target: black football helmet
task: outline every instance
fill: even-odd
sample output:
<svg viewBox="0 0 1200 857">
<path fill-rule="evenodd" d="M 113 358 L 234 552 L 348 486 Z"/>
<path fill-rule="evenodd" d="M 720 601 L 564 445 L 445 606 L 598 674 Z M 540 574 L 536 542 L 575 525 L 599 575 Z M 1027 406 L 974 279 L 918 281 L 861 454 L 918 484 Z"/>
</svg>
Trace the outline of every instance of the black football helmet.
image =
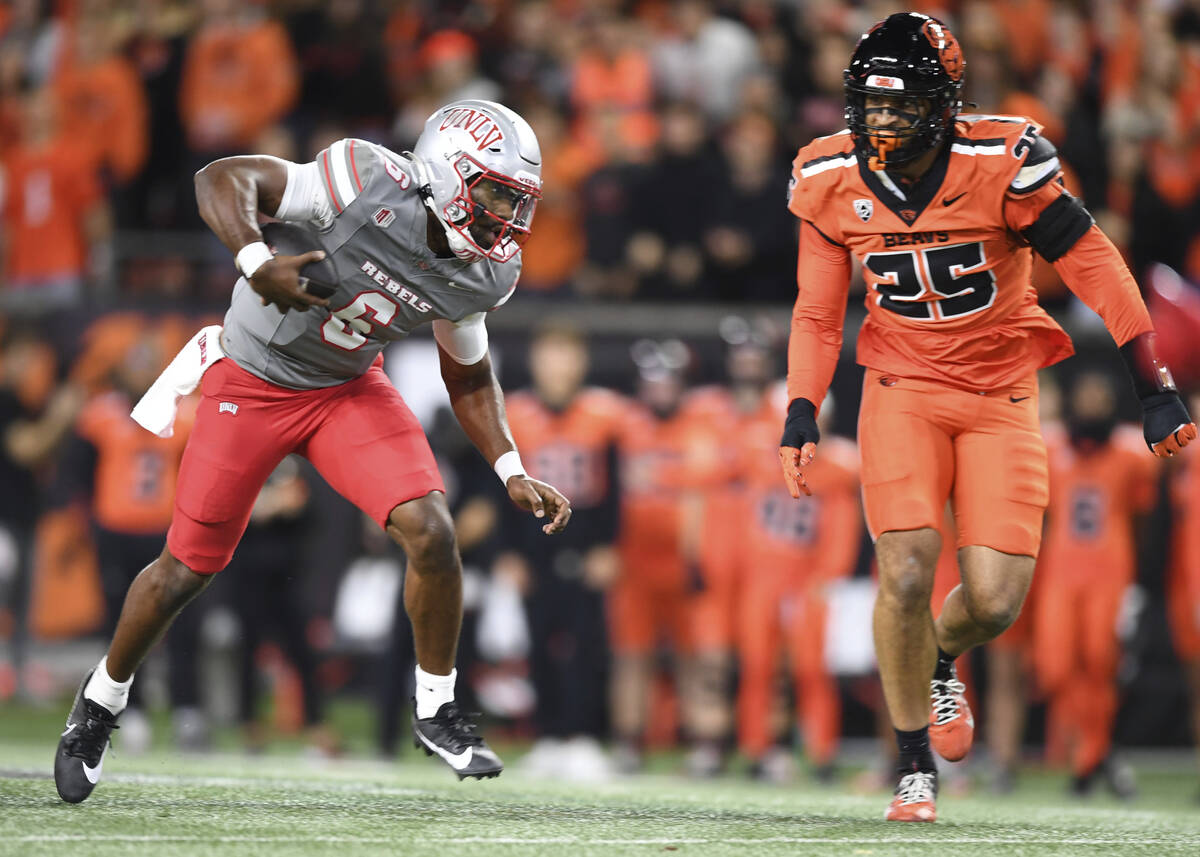
<svg viewBox="0 0 1200 857">
<path fill-rule="evenodd" d="M 846 106 L 845 117 L 859 156 L 867 158 L 870 169 L 878 170 L 910 162 L 941 143 L 951 129 L 961 107 L 960 92 L 963 81 L 965 65 L 958 42 L 948 28 L 937 19 L 918 13 L 896 13 L 877 24 L 859 40 L 848 68 L 843 71 Z M 867 127 L 865 102 L 868 95 L 883 95 L 926 100 L 930 108 L 909 127 L 899 130 Z"/>
</svg>

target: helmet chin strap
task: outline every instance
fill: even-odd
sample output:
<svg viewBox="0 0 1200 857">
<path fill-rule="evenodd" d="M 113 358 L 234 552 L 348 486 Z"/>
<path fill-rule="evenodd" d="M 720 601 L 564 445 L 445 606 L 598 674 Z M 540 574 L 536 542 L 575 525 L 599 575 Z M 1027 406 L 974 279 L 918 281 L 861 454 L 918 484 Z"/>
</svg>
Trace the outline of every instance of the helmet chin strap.
<svg viewBox="0 0 1200 857">
<path fill-rule="evenodd" d="M 418 192 L 425 205 L 442 227 L 449 246 L 455 257 L 464 262 L 474 262 L 483 258 L 483 254 L 473 245 L 445 219 L 443 212 L 439 211 L 434 201 L 431 184 L 426 165 L 419 157 L 412 156 L 412 161 L 417 170 L 419 183 Z"/>
</svg>

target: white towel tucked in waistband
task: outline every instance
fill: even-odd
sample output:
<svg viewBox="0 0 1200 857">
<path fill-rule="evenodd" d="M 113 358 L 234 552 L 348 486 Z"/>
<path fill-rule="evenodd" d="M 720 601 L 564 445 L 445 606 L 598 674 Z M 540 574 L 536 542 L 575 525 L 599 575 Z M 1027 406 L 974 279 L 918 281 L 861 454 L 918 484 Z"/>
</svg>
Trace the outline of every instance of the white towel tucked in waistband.
<svg viewBox="0 0 1200 857">
<path fill-rule="evenodd" d="M 210 366 L 225 356 L 220 344 L 219 337 L 222 329 L 221 325 L 212 325 L 201 329 L 181 350 L 159 376 L 131 411 L 132 419 L 146 429 L 160 437 L 167 438 L 173 435 L 173 425 L 180 399 L 193 392 L 199 384 L 204 373 Z"/>
</svg>

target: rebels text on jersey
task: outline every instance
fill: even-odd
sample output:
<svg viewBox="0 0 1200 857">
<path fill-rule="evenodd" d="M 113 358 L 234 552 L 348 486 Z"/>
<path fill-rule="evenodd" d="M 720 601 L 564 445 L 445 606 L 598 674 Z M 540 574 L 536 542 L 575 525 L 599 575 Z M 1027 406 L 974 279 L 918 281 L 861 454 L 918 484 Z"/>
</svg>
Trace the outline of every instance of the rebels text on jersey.
<svg viewBox="0 0 1200 857">
<path fill-rule="evenodd" d="M 903 189 L 885 172 L 873 172 L 856 157 L 849 132 L 820 138 L 800 150 L 794 164 L 788 207 L 802 221 L 798 284 L 789 357 L 789 400 L 801 397 L 819 403 L 830 380 L 840 344 L 852 254 L 862 263 L 868 317 L 857 340 L 858 363 L 888 373 L 936 381 L 969 390 L 996 390 L 1073 353 L 1067 334 L 1040 308 L 1029 280 L 1033 249 L 1053 264 L 1069 287 L 1102 316 L 1119 345 L 1152 327 L 1131 275 L 1084 208 L 1062 188 L 1060 166 L 1054 147 L 1040 136 L 1038 124 L 1024 118 L 963 115 L 955 125 L 954 136 L 923 178 Z"/>
<path fill-rule="evenodd" d="M 243 277 L 237 283 L 221 337 L 225 352 L 242 367 L 268 382 L 295 389 L 312 389 L 338 385 L 365 373 L 388 342 L 405 337 L 414 327 L 443 318 L 454 323 L 503 304 L 513 293 L 521 268 L 520 255 L 504 263 L 485 259 L 472 263 L 436 256 L 427 244 L 427 210 L 418 193 L 415 167 L 408 158 L 362 140 L 340 140 L 318 154 L 313 164 L 289 165 L 288 186 L 278 215 L 281 219 L 307 221 L 317 228 L 320 245 L 335 269 L 338 286 L 327 309 L 281 312 L 273 306 L 265 306 Z"/>
</svg>

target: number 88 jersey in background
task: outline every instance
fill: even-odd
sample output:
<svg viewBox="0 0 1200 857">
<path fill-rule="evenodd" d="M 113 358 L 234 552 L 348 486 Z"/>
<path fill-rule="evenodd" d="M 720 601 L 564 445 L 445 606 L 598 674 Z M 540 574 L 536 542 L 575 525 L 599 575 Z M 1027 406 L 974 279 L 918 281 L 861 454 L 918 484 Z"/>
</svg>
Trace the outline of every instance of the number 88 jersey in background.
<svg viewBox="0 0 1200 857">
<path fill-rule="evenodd" d="M 1118 344 L 1151 327 L 1131 276 L 1083 206 L 1063 189 L 1057 153 L 1034 122 L 1020 117 L 963 115 L 954 123 L 953 136 L 924 177 L 904 188 L 885 171 L 872 171 L 857 157 L 848 131 L 818 139 L 801 149 L 794 163 L 788 208 L 803 221 L 794 330 L 818 335 L 791 337 L 789 395 L 820 403 L 837 355 L 829 347 L 840 334 L 850 276 L 849 254 L 862 262 L 868 317 L 857 340 L 858 363 L 881 371 L 980 391 L 1000 388 L 1073 353 L 1069 337 L 1039 306 L 1030 279 L 1033 249 L 1052 262 L 1069 287 L 1103 316 Z"/>
</svg>

